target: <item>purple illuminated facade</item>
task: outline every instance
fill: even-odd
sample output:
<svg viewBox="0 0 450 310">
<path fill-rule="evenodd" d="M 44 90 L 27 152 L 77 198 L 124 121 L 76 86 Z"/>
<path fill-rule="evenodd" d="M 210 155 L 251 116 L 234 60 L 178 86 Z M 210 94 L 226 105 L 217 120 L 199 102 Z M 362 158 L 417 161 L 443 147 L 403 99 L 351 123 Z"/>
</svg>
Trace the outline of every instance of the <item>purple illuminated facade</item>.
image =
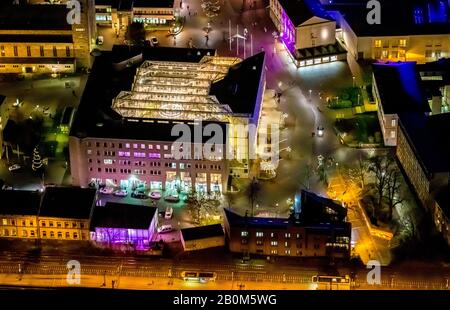
<svg viewBox="0 0 450 310">
<path fill-rule="evenodd" d="M 286 13 L 284 9 L 281 9 L 281 20 L 282 30 L 280 30 L 280 37 L 282 41 L 285 45 L 291 52 L 295 51 L 295 42 L 296 30 L 293 24 Z"/>
<path fill-rule="evenodd" d="M 157 208 L 145 206 L 124 204 L 108 202 L 104 207 L 96 207 L 91 224 L 90 233 L 90 240 L 97 244 L 104 247 L 117 248 L 121 248 L 125 246 L 138 251 L 148 250 L 152 241 L 156 238 L 156 231 L 158 224 L 158 215 Z"/>
</svg>

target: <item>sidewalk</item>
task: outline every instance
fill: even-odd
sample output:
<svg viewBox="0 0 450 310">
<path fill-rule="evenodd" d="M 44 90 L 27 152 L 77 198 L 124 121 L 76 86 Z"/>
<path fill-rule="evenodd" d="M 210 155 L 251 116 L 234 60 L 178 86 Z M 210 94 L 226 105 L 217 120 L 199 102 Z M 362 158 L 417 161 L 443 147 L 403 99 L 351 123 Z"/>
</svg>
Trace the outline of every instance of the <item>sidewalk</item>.
<svg viewBox="0 0 450 310">
<path fill-rule="evenodd" d="M 221 281 L 211 282 L 203 284 L 194 282 L 186 282 L 180 279 L 158 278 L 130 277 L 120 277 L 118 280 L 116 276 L 106 276 L 105 279 L 106 286 L 103 286 L 104 280 L 103 275 L 91 275 L 81 276 L 80 285 L 68 285 L 66 275 L 56 274 L 58 275 L 42 275 L 26 274 L 19 278 L 18 274 L 0 274 L 0 285 L 13 286 L 47 287 L 52 288 L 75 286 L 93 288 L 112 288 L 112 281 L 115 281 L 115 288 L 122 289 L 145 290 L 307 290 L 312 288 L 311 283 L 293 283 L 271 282 L 261 282 Z"/>
</svg>

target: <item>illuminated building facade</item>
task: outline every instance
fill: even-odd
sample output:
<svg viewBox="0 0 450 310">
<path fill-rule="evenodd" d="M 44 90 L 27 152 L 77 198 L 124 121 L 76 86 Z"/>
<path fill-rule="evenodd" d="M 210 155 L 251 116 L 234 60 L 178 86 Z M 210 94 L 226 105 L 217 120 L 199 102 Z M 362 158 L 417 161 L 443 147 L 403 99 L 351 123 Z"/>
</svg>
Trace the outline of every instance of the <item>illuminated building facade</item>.
<svg viewBox="0 0 450 310">
<path fill-rule="evenodd" d="M 146 25 L 162 27 L 170 27 L 175 19 L 176 11 L 174 7 L 174 0 L 134 0 L 126 1 L 104 0 L 96 0 L 95 5 L 96 17 L 95 17 L 97 25 L 103 25 L 112 27 L 117 34 L 121 29 L 125 29 L 132 22 L 140 22 Z"/>
<path fill-rule="evenodd" d="M 312 193 L 303 191 L 299 206 L 300 213 L 288 218 L 268 218 L 244 216 L 239 215 L 228 209 L 225 209 L 225 228 L 228 245 L 231 252 L 269 256 L 317 257 L 350 258 L 351 223 L 346 222 L 346 209 L 338 203 L 326 198 L 320 197 Z"/>
<path fill-rule="evenodd" d="M 436 227 L 450 246 L 450 187 L 447 186 L 442 189 L 436 193 L 435 197 L 435 201 L 433 213 L 433 216 Z"/>
<path fill-rule="evenodd" d="M 367 22 L 367 17 L 370 10 L 366 8 L 366 1 L 353 1 L 335 0 L 330 4 L 323 4 L 337 22 L 338 27 L 337 36 L 344 44 L 349 53 L 356 59 L 371 59 L 387 61 L 414 61 L 421 63 L 433 61 L 450 56 L 450 22 L 449 5 L 446 1 L 436 0 L 402 1 L 395 1 L 383 0 L 381 7 L 381 23 L 372 25 Z"/>
<path fill-rule="evenodd" d="M 89 227 L 92 214 L 96 199 L 96 191 L 92 189 L 47 187 L 41 197 L 41 193 L 21 191 L 5 190 L 0 192 L 2 203 L 0 210 L 1 225 L 0 236 L 4 237 L 8 237 L 32 239 L 65 240 L 89 240 Z"/>
<path fill-rule="evenodd" d="M 72 73 L 78 68 L 89 68 L 91 64 L 91 58 L 92 40 L 95 36 L 96 31 L 94 19 L 94 0 L 81 0 L 80 24 L 69 24 L 66 18 L 69 12 L 65 5 L 48 5 L 40 4 L 22 5 L 0 4 L 0 73 L 30 74 L 35 73 Z"/>
<path fill-rule="evenodd" d="M 192 191 L 207 193 L 220 193 L 226 191 L 230 169 L 236 174 L 241 168 L 243 177 L 248 175 L 249 147 L 257 142 L 248 132 L 247 125 L 258 126 L 265 84 L 264 65 L 264 53 L 260 53 L 245 60 L 214 56 L 214 51 L 169 48 L 143 49 L 137 58 L 135 53 L 124 58 L 137 60 L 130 68 L 120 69 L 108 60 L 116 57 L 115 63 L 123 63 L 123 58 L 105 53 L 96 60 L 72 129 L 69 142 L 73 183 L 83 186 L 90 184 L 102 184 L 126 188 L 140 186 L 152 189 Z M 200 140 L 195 139 L 195 132 L 203 133 L 208 126 L 217 126 L 224 133 L 216 147 L 224 153 L 207 156 L 201 152 L 209 138 L 201 134 Z M 180 136 L 171 133 L 174 126 L 185 124 L 193 134 L 184 147 L 182 158 L 176 158 L 173 144 Z M 233 160 L 226 155 L 231 153 Z M 121 82 L 114 86 L 115 81 Z"/>
<path fill-rule="evenodd" d="M 421 81 L 420 75 L 414 62 L 398 62 L 394 63 L 377 63 L 373 65 L 373 93 L 377 107 L 378 117 L 384 140 L 386 146 L 397 146 L 397 135 L 399 118 L 398 113 L 414 112 L 418 113 L 429 114 L 431 110 L 426 100 Z"/>
<path fill-rule="evenodd" d="M 9 118 L 9 109 L 7 106 L 6 101 L 6 97 L 0 94 L 0 158 L 4 157 L 3 156 L 4 147 L 3 142 L 3 132 L 5 128 Z"/>
<path fill-rule="evenodd" d="M 117 203 L 107 202 L 105 207 L 98 207 L 95 209 L 91 224 L 91 229 L 90 237 L 92 241 L 99 245 L 112 248 L 119 247 L 124 245 L 129 246 L 136 250 L 147 250 L 154 239 L 156 235 L 156 229 L 158 225 L 158 208 L 138 205 L 133 205 Z"/>
<path fill-rule="evenodd" d="M 280 39 L 289 51 L 295 64 L 299 67 L 331 62 L 345 59 L 346 53 L 345 49 L 336 40 L 336 23 L 324 9 L 318 0 L 270 0 L 270 16 L 274 24 L 280 35 Z"/>
</svg>

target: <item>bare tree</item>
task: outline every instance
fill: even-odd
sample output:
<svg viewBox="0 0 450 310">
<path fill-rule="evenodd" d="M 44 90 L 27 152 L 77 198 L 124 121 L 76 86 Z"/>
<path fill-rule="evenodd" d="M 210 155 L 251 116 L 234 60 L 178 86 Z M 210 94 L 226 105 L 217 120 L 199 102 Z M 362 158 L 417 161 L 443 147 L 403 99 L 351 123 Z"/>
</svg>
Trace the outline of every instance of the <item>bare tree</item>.
<svg viewBox="0 0 450 310">
<path fill-rule="evenodd" d="M 394 167 L 388 172 L 385 192 L 385 196 L 389 209 L 388 219 L 392 221 L 393 212 L 394 208 L 398 205 L 402 204 L 404 200 L 401 196 L 402 182 L 401 184 L 402 178 L 401 173 L 397 167 Z"/>
<path fill-rule="evenodd" d="M 362 158 L 362 156 L 361 154 L 358 158 L 357 164 L 355 168 L 354 169 L 355 174 L 359 179 L 359 180 L 361 183 L 361 188 L 364 188 L 365 186 L 365 175 L 369 168 L 368 163 L 365 159 Z"/>
<path fill-rule="evenodd" d="M 379 212 L 382 208 L 383 197 L 385 196 L 385 191 L 386 191 L 392 169 L 396 168 L 395 167 L 395 163 L 391 155 L 385 156 L 378 156 L 370 159 L 369 167 L 369 171 L 374 175 L 375 179 L 376 200 L 374 208 Z"/>
<path fill-rule="evenodd" d="M 190 200 L 188 205 L 188 209 L 191 214 L 193 220 L 197 225 L 200 224 L 201 217 L 201 213 L 205 206 L 207 201 L 204 195 L 202 194 L 193 193 Z"/>
</svg>

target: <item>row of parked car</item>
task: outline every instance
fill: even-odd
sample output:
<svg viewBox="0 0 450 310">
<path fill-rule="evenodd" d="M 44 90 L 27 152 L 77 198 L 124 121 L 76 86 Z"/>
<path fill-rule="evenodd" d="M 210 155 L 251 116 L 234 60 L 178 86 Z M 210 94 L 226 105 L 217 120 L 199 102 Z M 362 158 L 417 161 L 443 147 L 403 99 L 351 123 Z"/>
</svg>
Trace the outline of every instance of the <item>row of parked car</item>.
<svg viewBox="0 0 450 310">
<path fill-rule="evenodd" d="M 151 191 L 148 195 L 144 189 L 139 189 L 139 188 L 130 193 L 132 198 L 141 199 L 146 199 L 150 198 L 154 200 L 158 200 L 162 198 L 162 193 L 159 191 Z M 100 193 L 107 195 L 113 195 L 119 197 L 127 197 L 129 193 L 127 189 L 119 189 L 115 190 L 114 188 L 110 187 L 104 187 L 100 189 Z M 164 200 L 175 203 L 180 201 L 179 195 L 176 191 L 164 197 Z"/>
</svg>

